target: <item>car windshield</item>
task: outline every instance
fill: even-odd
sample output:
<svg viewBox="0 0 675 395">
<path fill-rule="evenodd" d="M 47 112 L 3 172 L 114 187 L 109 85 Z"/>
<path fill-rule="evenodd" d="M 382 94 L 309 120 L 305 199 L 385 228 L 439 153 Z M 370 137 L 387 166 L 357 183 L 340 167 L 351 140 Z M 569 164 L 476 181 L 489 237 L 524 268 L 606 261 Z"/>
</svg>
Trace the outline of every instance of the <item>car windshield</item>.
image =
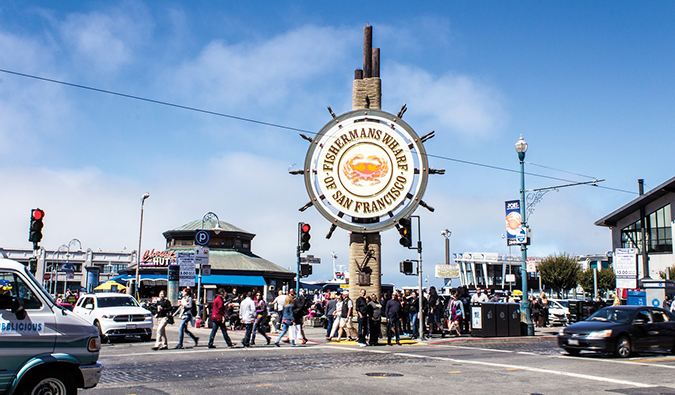
<svg viewBox="0 0 675 395">
<path fill-rule="evenodd" d="M 628 323 L 631 318 L 631 311 L 615 308 L 603 308 L 592 315 L 587 319 L 590 321 L 603 321 L 621 323 Z"/>
<path fill-rule="evenodd" d="M 565 308 L 568 308 L 569 306 L 569 302 L 565 300 L 558 300 L 560 301 L 556 301 Z"/>
<path fill-rule="evenodd" d="M 129 297 L 97 297 L 98 303 L 99 308 L 109 307 L 132 306 L 138 306 L 137 302 L 133 298 Z"/>
</svg>

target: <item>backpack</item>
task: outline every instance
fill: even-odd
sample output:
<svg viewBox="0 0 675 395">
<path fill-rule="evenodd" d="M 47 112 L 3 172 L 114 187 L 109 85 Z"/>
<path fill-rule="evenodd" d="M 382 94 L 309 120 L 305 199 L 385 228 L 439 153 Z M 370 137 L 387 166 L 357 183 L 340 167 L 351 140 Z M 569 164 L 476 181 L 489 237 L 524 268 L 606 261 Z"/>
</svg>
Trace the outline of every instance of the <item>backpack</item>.
<svg viewBox="0 0 675 395">
<path fill-rule="evenodd" d="M 195 301 L 193 299 L 191 307 L 191 314 L 193 317 L 197 316 L 197 306 Z"/>
</svg>

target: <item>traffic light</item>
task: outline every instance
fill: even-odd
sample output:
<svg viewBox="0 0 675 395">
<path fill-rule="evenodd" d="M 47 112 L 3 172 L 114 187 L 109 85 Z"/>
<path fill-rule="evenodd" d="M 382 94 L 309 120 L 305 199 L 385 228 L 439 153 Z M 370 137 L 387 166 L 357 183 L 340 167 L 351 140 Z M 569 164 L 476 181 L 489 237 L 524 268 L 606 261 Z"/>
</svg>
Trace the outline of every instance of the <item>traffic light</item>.
<svg viewBox="0 0 675 395">
<path fill-rule="evenodd" d="M 411 228 L 412 224 L 410 218 L 401 218 L 399 221 L 399 225 L 398 229 L 400 236 L 399 242 L 402 246 L 407 247 L 412 247 L 412 230 Z"/>
<path fill-rule="evenodd" d="M 42 229 L 44 225 L 43 220 L 45 214 L 43 210 L 38 208 L 31 210 L 31 216 L 29 236 L 29 241 L 34 243 L 34 249 L 37 249 L 37 245 L 41 240 L 43 236 L 42 233 Z"/>
<path fill-rule="evenodd" d="M 300 273 L 301 277 L 307 277 L 311 275 L 312 273 L 312 266 L 309 264 L 301 264 L 300 267 Z"/>
<path fill-rule="evenodd" d="M 400 269 L 401 273 L 403 273 L 407 275 L 409 275 L 413 274 L 413 262 L 410 260 L 405 260 L 401 262 L 400 263 Z"/>
<path fill-rule="evenodd" d="M 298 245 L 301 252 L 308 251 L 311 246 L 309 242 L 311 236 L 309 233 L 312 227 L 308 224 L 300 222 L 299 225 L 299 243 Z"/>
</svg>

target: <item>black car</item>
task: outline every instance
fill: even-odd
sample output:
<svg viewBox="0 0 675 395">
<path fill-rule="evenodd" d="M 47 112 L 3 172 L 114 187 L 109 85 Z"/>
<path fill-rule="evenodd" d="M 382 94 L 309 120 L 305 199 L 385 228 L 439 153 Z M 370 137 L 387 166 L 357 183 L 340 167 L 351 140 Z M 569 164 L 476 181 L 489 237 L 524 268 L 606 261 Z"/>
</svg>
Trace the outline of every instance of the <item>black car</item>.
<svg viewBox="0 0 675 395">
<path fill-rule="evenodd" d="M 603 308 L 592 315 L 587 319 L 564 328 L 558 333 L 558 345 L 572 355 L 577 355 L 583 350 L 613 353 L 620 357 L 628 357 L 633 353 L 643 351 L 664 351 L 675 352 L 675 315 L 661 308 L 641 306 L 613 306 Z"/>
</svg>

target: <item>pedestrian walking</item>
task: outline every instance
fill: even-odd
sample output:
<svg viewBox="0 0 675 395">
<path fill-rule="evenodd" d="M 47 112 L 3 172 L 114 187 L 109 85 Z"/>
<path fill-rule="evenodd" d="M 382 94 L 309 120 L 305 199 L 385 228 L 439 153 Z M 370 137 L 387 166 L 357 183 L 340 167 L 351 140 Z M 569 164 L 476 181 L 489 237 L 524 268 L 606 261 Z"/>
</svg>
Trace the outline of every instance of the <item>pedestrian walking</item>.
<svg viewBox="0 0 675 395">
<path fill-rule="evenodd" d="M 338 331 L 338 341 L 339 341 L 344 331 L 349 341 L 355 340 L 358 335 L 352 325 L 351 319 L 353 310 L 353 303 L 349 297 L 349 291 L 344 291 L 342 295 L 343 297 L 340 315 L 340 323 Z"/>
<path fill-rule="evenodd" d="M 278 330 L 281 330 L 282 324 L 284 304 L 286 297 L 282 290 L 278 290 L 278 296 L 274 300 L 272 304 L 275 312 L 277 313 L 276 322 Z"/>
<path fill-rule="evenodd" d="M 325 318 L 326 316 L 326 339 L 330 339 L 332 330 L 334 325 L 336 308 L 337 302 L 336 295 L 332 291 L 328 297 L 328 301 L 326 305 Z"/>
<path fill-rule="evenodd" d="M 171 314 L 171 302 L 166 297 L 164 291 L 160 291 L 158 300 L 156 303 L 157 312 L 156 317 L 158 324 L 156 335 L 156 340 L 153 350 L 168 349 L 168 341 L 166 333 L 166 327 L 169 323 L 173 323 L 173 317 Z"/>
<path fill-rule="evenodd" d="M 385 309 L 385 316 L 387 319 L 387 344 L 391 346 L 392 332 L 394 332 L 396 344 L 400 345 L 400 321 L 399 317 L 401 309 L 401 304 L 398 298 L 398 294 L 394 293 L 391 299 L 387 301 Z"/>
<path fill-rule="evenodd" d="M 366 290 L 361 288 L 360 295 L 356 301 L 356 307 L 358 327 L 357 337 L 358 335 L 357 345 L 363 347 L 367 346 L 366 339 L 368 332 L 369 321 L 368 320 L 368 311 L 366 297 Z"/>
<path fill-rule="evenodd" d="M 344 326 L 344 323 L 341 323 L 342 319 L 341 317 L 342 313 L 342 308 L 344 299 L 342 293 L 337 296 L 336 303 L 336 309 L 334 313 L 333 312 L 334 320 L 330 334 L 329 340 L 333 340 L 334 336 L 338 333 L 339 326 Z M 336 341 L 340 341 L 340 338 L 337 338 Z"/>
<path fill-rule="evenodd" d="M 368 302 L 369 333 L 369 345 L 374 346 L 378 345 L 380 335 L 381 319 L 382 307 L 376 294 L 372 294 Z"/>
<path fill-rule="evenodd" d="M 242 342 L 245 348 L 250 347 L 250 342 L 254 323 L 255 323 L 256 310 L 255 309 L 255 303 L 251 297 L 251 293 L 249 290 L 240 305 L 239 312 L 239 317 L 242 324 L 245 328 L 245 333 L 244 338 Z"/>
<path fill-rule="evenodd" d="M 256 316 L 252 332 L 251 340 L 250 344 L 255 345 L 256 332 L 259 332 L 266 340 L 268 346 L 272 339 L 265 333 L 264 326 L 264 322 L 267 317 L 267 306 L 260 292 L 256 292 L 256 298 L 255 305 L 256 311 L 255 309 Z"/>
<path fill-rule="evenodd" d="M 189 335 L 195 343 L 195 348 L 198 344 L 199 338 L 189 331 L 188 325 L 191 325 L 193 320 L 195 307 L 190 288 L 185 288 L 181 293 L 180 306 L 178 310 L 173 315 L 183 318 L 181 324 L 179 331 L 179 337 L 178 344 L 173 348 L 178 349 L 183 349 L 183 343 L 185 332 Z"/>
<path fill-rule="evenodd" d="M 213 301 L 211 316 L 212 329 L 208 341 L 208 348 L 215 348 L 214 342 L 216 333 L 220 329 L 223 335 L 224 340 L 229 348 L 233 348 L 234 346 L 228 334 L 226 326 L 228 306 L 224 299 L 225 293 L 225 289 L 221 288 L 217 290 L 218 294 Z"/>
<path fill-rule="evenodd" d="M 465 316 L 463 307 L 463 303 L 459 300 L 459 296 L 457 293 L 453 293 L 451 301 L 448 308 L 448 314 L 450 322 L 448 332 L 452 335 L 453 328 L 456 332 L 457 336 L 461 336 L 461 323 Z"/>
<path fill-rule="evenodd" d="M 287 295 L 284 303 L 284 307 L 282 311 L 282 330 L 279 336 L 275 342 L 275 346 L 280 347 L 280 343 L 284 335 L 288 333 L 294 324 L 293 319 L 293 304 L 294 298 L 292 294 Z M 289 334 L 289 338 L 291 338 L 291 345 L 295 347 L 295 341 Z"/>
</svg>

